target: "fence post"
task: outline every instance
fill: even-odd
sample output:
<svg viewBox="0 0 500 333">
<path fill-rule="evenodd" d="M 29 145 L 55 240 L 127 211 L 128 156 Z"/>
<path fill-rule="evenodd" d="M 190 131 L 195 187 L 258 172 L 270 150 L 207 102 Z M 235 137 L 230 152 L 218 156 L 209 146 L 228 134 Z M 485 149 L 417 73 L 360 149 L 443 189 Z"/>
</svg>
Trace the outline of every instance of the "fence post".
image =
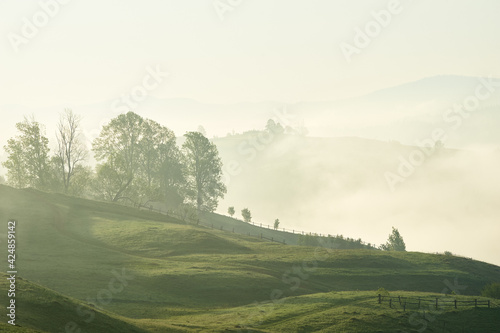
<svg viewBox="0 0 500 333">
<path fill-rule="evenodd" d="M 378 297 L 378 304 L 381 304 L 381 294 L 379 294 Z"/>
<path fill-rule="evenodd" d="M 260 239 L 264 238 L 263 237 L 262 232 L 260 235 Z"/>
<path fill-rule="evenodd" d="M 420 309 L 421 305 L 421 300 L 422 299 L 418 298 L 418 309 Z"/>
<path fill-rule="evenodd" d="M 272 242 L 274 242 L 273 237 L 271 239 Z"/>
<path fill-rule="evenodd" d="M 399 302 L 400 306 L 401 304 L 401 296 L 398 296 Z"/>
<path fill-rule="evenodd" d="M 389 301 L 390 308 L 392 308 L 392 298 L 390 298 Z"/>
<path fill-rule="evenodd" d="M 477 299 L 475 299 L 475 306 L 477 309 Z"/>
<path fill-rule="evenodd" d="M 438 298 L 436 298 L 436 304 L 435 307 L 437 311 L 438 308 Z"/>
<path fill-rule="evenodd" d="M 454 302 L 455 308 L 456 310 L 457 308 L 457 302 L 456 298 Z"/>
</svg>

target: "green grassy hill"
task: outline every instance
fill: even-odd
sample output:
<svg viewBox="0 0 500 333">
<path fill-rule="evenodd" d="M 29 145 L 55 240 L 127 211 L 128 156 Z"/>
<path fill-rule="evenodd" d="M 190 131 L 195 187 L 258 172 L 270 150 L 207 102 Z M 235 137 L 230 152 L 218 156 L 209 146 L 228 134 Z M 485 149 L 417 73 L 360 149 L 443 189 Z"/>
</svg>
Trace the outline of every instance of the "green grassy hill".
<svg viewBox="0 0 500 333">
<path fill-rule="evenodd" d="M 17 264 L 20 277 L 44 287 L 32 287 L 27 295 L 41 294 L 39 302 L 50 302 L 54 296 L 44 297 L 44 288 L 49 288 L 71 299 L 56 301 L 69 310 L 61 310 L 55 305 L 47 311 L 58 313 L 58 326 L 62 319 L 71 318 L 73 302 L 81 302 L 102 314 L 104 325 L 115 320 L 125 325 L 134 325 L 141 329 L 154 332 L 177 331 L 204 331 L 203 326 L 216 331 L 226 329 L 238 330 L 237 315 L 258 304 L 278 300 L 285 303 L 272 310 L 285 313 L 271 320 L 274 324 L 258 325 L 262 331 L 287 331 L 286 321 L 292 316 L 307 326 L 309 319 L 316 322 L 314 304 L 310 313 L 304 311 L 295 316 L 294 301 L 306 298 L 336 297 L 344 292 L 359 291 L 360 295 L 375 295 L 374 291 L 381 287 L 392 290 L 441 293 L 457 279 L 463 295 L 477 295 L 486 284 L 500 281 L 500 267 L 459 257 L 414 253 L 393 253 L 369 250 L 336 250 L 321 248 L 284 245 L 226 231 L 185 224 L 173 218 L 118 205 L 29 190 L 17 190 L 0 185 L 0 220 L 17 219 Z M 53 331 L 35 320 L 39 317 L 35 304 L 24 309 L 27 327 Z M 355 306 L 357 294 L 352 297 L 344 296 L 342 302 Z M 333 325 L 336 319 L 325 319 L 324 330 Z M 86 325 L 84 315 L 73 320 L 79 325 Z M 389 315 L 387 321 L 397 326 L 400 320 Z M 93 323 L 87 331 L 100 331 L 101 326 Z M 5 242 L 7 232 L 5 227 L 0 233 L 0 241 Z M 490 309 L 492 314 L 499 315 L 498 309 Z M 232 320 L 225 320 L 223 315 L 232 316 Z M 346 327 L 346 332 L 356 332 Z M 320 307 L 329 307 L 320 302 Z"/>
<path fill-rule="evenodd" d="M 68 330 L 76 332 L 79 329 L 86 332 L 130 332 L 141 333 L 146 331 L 126 322 L 124 318 L 120 318 L 116 315 L 90 307 L 77 300 L 66 297 L 54 291 L 22 279 L 16 279 L 16 328 L 8 324 L 4 321 L 0 324 L 0 331 L 13 332 L 64 332 Z M 8 304 L 7 293 L 3 292 L 4 290 L 8 290 L 7 274 L 0 274 L 0 287 L 2 291 L 0 297 L 1 305 Z"/>
<path fill-rule="evenodd" d="M 357 240 L 340 238 L 336 235 L 326 235 L 308 234 L 298 230 L 283 229 L 279 228 L 275 230 L 272 225 L 252 222 L 248 223 L 234 218 L 215 213 L 203 213 L 200 224 L 215 229 L 223 230 L 239 234 L 252 236 L 289 245 L 322 245 L 320 246 L 336 249 L 374 249 L 373 245 L 368 245 Z"/>
</svg>

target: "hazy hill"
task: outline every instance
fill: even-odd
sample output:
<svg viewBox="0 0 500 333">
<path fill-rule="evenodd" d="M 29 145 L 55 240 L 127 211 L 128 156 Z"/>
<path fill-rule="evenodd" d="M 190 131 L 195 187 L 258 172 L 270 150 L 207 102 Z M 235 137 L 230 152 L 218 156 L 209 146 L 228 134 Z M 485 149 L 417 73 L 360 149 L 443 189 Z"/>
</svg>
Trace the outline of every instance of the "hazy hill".
<svg viewBox="0 0 500 333">
<path fill-rule="evenodd" d="M 386 178 L 386 172 L 398 176 L 400 168 L 407 169 L 410 158 L 418 148 L 395 143 L 355 138 L 319 138 L 295 136 L 269 137 L 257 131 L 213 140 L 219 148 L 224 164 L 229 191 L 219 206 L 219 213 L 226 214 L 228 206 L 235 206 L 238 217 L 242 208 L 248 207 L 252 212 L 255 222 L 271 225 L 276 218 L 280 219 L 283 228 L 343 235 L 362 239 L 367 242 L 380 244 L 385 242 L 392 226 L 398 227 L 405 239 L 409 249 L 429 252 L 448 251 L 499 264 L 497 253 L 500 249 L 496 237 L 500 231 L 500 226 L 495 222 L 500 212 L 494 198 L 500 195 L 500 181 L 496 173 L 500 165 L 500 155 L 497 150 L 478 152 L 463 150 L 444 149 L 425 158 L 411 169 L 411 173 L 400 182 L 395 183 L 393 192 Z M 457 237 L 446 237 L 452 227 Z"/>
<path fill-rule="evenodd" d="M 500 281 L 500 267 L 459 257 L 414 253 L 393 253 L 369 250 L 338 250 L 282 245 L 228 232 L 190 225 L 162 215 L 116 205 L 29 190 L 17 190 L 0 185 L 0 219 L 17 218 L 16 232 L 19 276 L 41 286 L 19 281 L 20 301 L 24 302 L 19 319 L 24 326 L 52 332 L 58 329 L 62 321 L 48 322 L 42 319 L 54 312 L 54 318 L 69 318 L 83 327 L 86 318 L 72 312 L 79 301 L 100 311 L 96 320 L 86 326 L 88 332 L 103 331 L 101 325 L 112 325 L 116 328 L 136 326 L 149 331 L 167 331 L 190 332 L 212 327 L 214 331 L 247 323 L 249 319 L 243 314 L 255 311 L 250 304 L 265 303 L 280 290 L 279 299 L 286 303 L 296 304 L 290 297 L 354 290 L 374 291 L 381 287 L 391 290 L 404 290 L 440 293 L 447 287 L 447 281 L 458 281 L 461 294 L 477 295 L 486 284 Z M 274 316 L 273 325 L 261 332 L 280 330 L 285 331 L 288 316 L 282 317 L 277 310 L 292 314 L 297 308 L 274 308 L 267 315 Z M 394 310 L 377 308 L 374 298 L 354 294 L 347 298 L 350 305 L 358 296 L 369 301 L 371 311 L 389 312 L 391 317 Z M 295 315 L 304 325 L 310 316 L 302 312 Z M 403 319 L 395 317 L 387 321 L 396 326 Z M 234 313 L 232 321 L 224 320 L 220 315 Z M 209 312 L 220 317 L 215 321 L 206 319 Z M 46 287 L 77 300 L 68 299 L 44 288 Z M 118 275 L 125 282 L 121 288 L 116 284 Z M 314 300 L 310 307 L 325 307 Z M 334 305 L 336 297 L 330 294 L 322 297 L 331 298 Z M 103 301 L 106 290 L 110 291 L 107 301 Z M 334 322 L 326 321 L 323 325 L 332 326 Z M 260 325 L 258 319 L 250 322 Z M 0 236 L 5 239 L 4 230 Z"/>
<path fill-rule="evenodd" d="M 179 135 L 203 125 L 210 136 L 223 136 L 232 131 L 241 132 L 251 129 L 261 129 L 269 118 L 275 118 L 285 125 L 295 126 L 302 125 L 308 130 L 311 136 L 331 137 L 340 136 L 358 136 L 366 138 L 385 140 L 396 140 L 408 144 L 413 144 L 415 140 L 425 138 L 434 127 L 439 126 L 451 131 L 450 146 L 482 145 L 499 145 L 499 135 L 496 129 L 500 123 L 498 109 L 500 102 L 500 89 L 497 84 L 492 95 L 481 103 L 473 116 L 466 119 L 458 130 L 450 128 L 450 123 L 443 121 L 443 114 L 456 103 L 463 103 L 468 96 L 474 96 L 477 86 L 482 84 L 479 77 L 437 76 L 386 88 L 364 96 L 338 101 L 307 101 L 289 105 L 275 101 L 256 103 L 218 104 L 209 104 L 188 99 L 160 99 L 150 96 L 143 102 L 132 106 L 130 110 L 155 120 L 172 129 Z M 2 147 L 7 139 L 15 133 L 15 122 L 22 120 L 21 115 L 35 114 L 39 120 L 46 124 L 49 136 L 53 135 L 58 118 L 58 114 L 68 107 L 73 109 L 76 113 L 84 115 L 85 134 L 90 142 L 100 131 L 100 127 L 123 110 L 115 107 L 120 96 L 91 104 L 55 105 L 48 107 L 28 107 L 21 105 L 0 105 L 0 113 L 19 114 L 19 118 L 0 123 L 0 131 L 4 134 L 0 141 Z"/>
</svg>

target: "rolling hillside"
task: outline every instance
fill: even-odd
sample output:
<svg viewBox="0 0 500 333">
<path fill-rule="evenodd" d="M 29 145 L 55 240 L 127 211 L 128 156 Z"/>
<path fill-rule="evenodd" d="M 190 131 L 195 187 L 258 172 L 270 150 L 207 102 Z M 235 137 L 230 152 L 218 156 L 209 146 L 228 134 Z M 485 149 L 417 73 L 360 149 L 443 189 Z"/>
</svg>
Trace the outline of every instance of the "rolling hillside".
<svg viewBox="0 0 500 333">
<path fill-rule="evenodd" d="M 496 223 L 500 210 L 495 200 L 500 194 L 500 181 L 497 175 L 500 164 L 500 151 L 475 151 L 451 149 L 447 147 L 416 162 L 410 157 L 422 153 L 420 148 L 392 142 L 386 142 L 349 137 L 341 138 L 320 138 L 291 135 L 269 137 L 261 132 L 249 132 L 215 140 L 223 161 L 228 193 L 220 202 L 218 213 L 225 215 L 229 206 L 234 206 L 239 217 L 241 209 L 250 208 L 255 223 L 272 224 L 277 217 L 284 228 L 335 235 L 339 234 L 379 245 L 385 242 L 392 226 L 399 229 L 409 250 L 434 253 L 447 251 L 500 265 L 499 257 L 500 245 L 496 238 L 500 231 L 500 224 Z M 391 189 L 386 177 L 387 173 L 397 176 L 404 175 Z M 447 237 L 451 229 L 456 237 Z"/>
<path fill-rule="evenodd" d="M 79 329 L 88 332 L 144 333 L 146 331 L 126 322 L 121 318 L 105 311 L 94 309 L 80 301 L 66 297 L 56 292 L 25 280 L 21 278 L 16 280 L 16 302 L 17 314 L 16 323 L 20 328 L 7 324 L 3 320 L 0 324 L 0 331 L 4 332 L 64 332 L 66 329 L 75 331 Z M 7 275 L 0 273 L 0 287 L 2 291 L 8 290 Z M 2 292 L 0 295 L 0 302 L 5 305 L 9 302 L 6 293 Z"/>
<path fill-rule="evenodd" d="M 296 313 L 293 304 L 308 299 L 335 298 L 343 292 L 360 291 L 360 302 L 368 301 L 364 296 L 373 295 L 381 287 L 391 291 L 401 290 L 422 293 L 442 293 L 449 282 L 458 281 L 463 295 L 477 295 L 486 284 L 500 281 L 500 267 L 460 257 L 414 253 L 393 253 L 369 250 L 336 250 L 321 248 L 282 245 L 235 233 L 186 224 L 169 217 L 118 205 L 29 190 L 16 190 L 6 186 L 0 186 L 0 220 L 17 219 L 17 264 L 20 276 L 26 280 L 19 299 L 26 298 L 27 305 L 19 309 L 20 322 L 26 327 L 46 331 L 53 331 L 53 327 L 37 319 L 44 315 L 38 302 L 48 302 L 49 311 L 60 313 L 60 318 L 73 318 L 78 325 L 84 325 L 86 317 L 70 315 L 76 304 L 81 303 L 97 311 L 102 321 L 93 321 L 87 330 L 98 332 L 104 324 L 154 332 L 177 331 L 206 331 L 203 327 L 218 331 L 228 328 L 235 330 L 239 324 L 225 319 L 224 314 L 239 313 L 255 305 L 278 299 L 291 306 L 272 310 L 289 314 L 273 318 L 273 324 L 261 326 L 262 332 L 287 331 L 286 321 L 292 316 L 307 326 L 309 320 L 316 320 L 304 311 Z M 355 297 L 345 297 L 344 301 L 357 307 Z M 397 326 L 400 319 L 391 316 L 387 320 Z M 325 306 L 321 299 L 318 304 L 311 304 L 312 309 Z M 345 323 L 346 331 L 357 332 L 349 328 L 355 322 Z M 5 242 L 6 230 L 1 230 L 0 241 Z M 489 315 L 498 315 L 497 309 L 490 309 Z M 206 316 L 211 313 L 215 315 L 209 321 Z M 328 329 L 328 319 L 322 329 Z"/>
</svg>

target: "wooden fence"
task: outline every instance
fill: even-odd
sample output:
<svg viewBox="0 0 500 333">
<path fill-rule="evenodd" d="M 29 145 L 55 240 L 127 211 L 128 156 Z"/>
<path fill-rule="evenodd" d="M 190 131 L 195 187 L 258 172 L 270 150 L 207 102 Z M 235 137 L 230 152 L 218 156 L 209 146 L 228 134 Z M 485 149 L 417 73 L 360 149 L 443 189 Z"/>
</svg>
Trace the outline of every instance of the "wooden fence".
<svg viewBox="0 0 500 333">
<path fill-rule="evenodd" d="M 388 303 L 390 308 L 401 308 L 405 311 L 411 307 L 419 309 L 422 307 L 435 307 L 436 311 L 440 307 L 448 306 L 456 309 L 460 306 L 465 307 L 477 307 L 486 306 L 490 309 L 493 305 L 490 300 L 480 300 L 476 299 L 472 300 L 459 300 L 450 298 L 442 299 L 438 298 L 412 297 L 402 297 L 400 296 L 396 297 L 386 296 L 382 296 L 380 293 L 378 296 L 378 304 Z"/>
<path fill-rule="evenodd" d="M 233 227 L 228 229 L 226 227 L 226 229 L 222 226 L 218 227 L 211 224 L 209 225 L 204 223 L 200 221 L 199 224 L 200 225 L 204 226 L 209 227 L 212 229 L 218 229 L 218 230 L 230 232 L 248 236 L 255 237 L 273 242 L 281 243 L 286 245 L 286 240 L 281 241 L 281 240 L 277 238 L 271 237 L 270 238 L 263 235 L 263 233 L 253 234 L 249 232 L 238 232 L 236 231 L 238 230 Z"/>
<path fill-rule="evenodd" d="M 283 240 L 273 237 L 267 237 L 260 233 L 254 234 L 250 232 L 239 232 L 233 227 L 230 229 L 224 228 L 224 226 L 214 226 L 214 224 L 209 224 L 204 222 L 198 218 L 195 219 L 188 216 L 182 216 L 172 211 L 167 211 L 160 208 L 155 208 L 151 205 L 149 206 L 143 205 L 139 205 L 134 203 L 134 207 L 152 212 L 156 212 L 160 214 L 176 218 L 177 219 L 183 221 L 213 229 L 245 235 L 259 238 L 263 240 L 280 243 L 286 245 L 286 241 L 284 238 Z M 273 230 L 268 224 L 267 229 Z M 258 227 L 255 223 L 249 223 Z M 265 225 L 263 228 L 261 223 L 261 228 L 265 229 Z M 301 233 L 304 234 L 304 232 Z"/>
</svg>

